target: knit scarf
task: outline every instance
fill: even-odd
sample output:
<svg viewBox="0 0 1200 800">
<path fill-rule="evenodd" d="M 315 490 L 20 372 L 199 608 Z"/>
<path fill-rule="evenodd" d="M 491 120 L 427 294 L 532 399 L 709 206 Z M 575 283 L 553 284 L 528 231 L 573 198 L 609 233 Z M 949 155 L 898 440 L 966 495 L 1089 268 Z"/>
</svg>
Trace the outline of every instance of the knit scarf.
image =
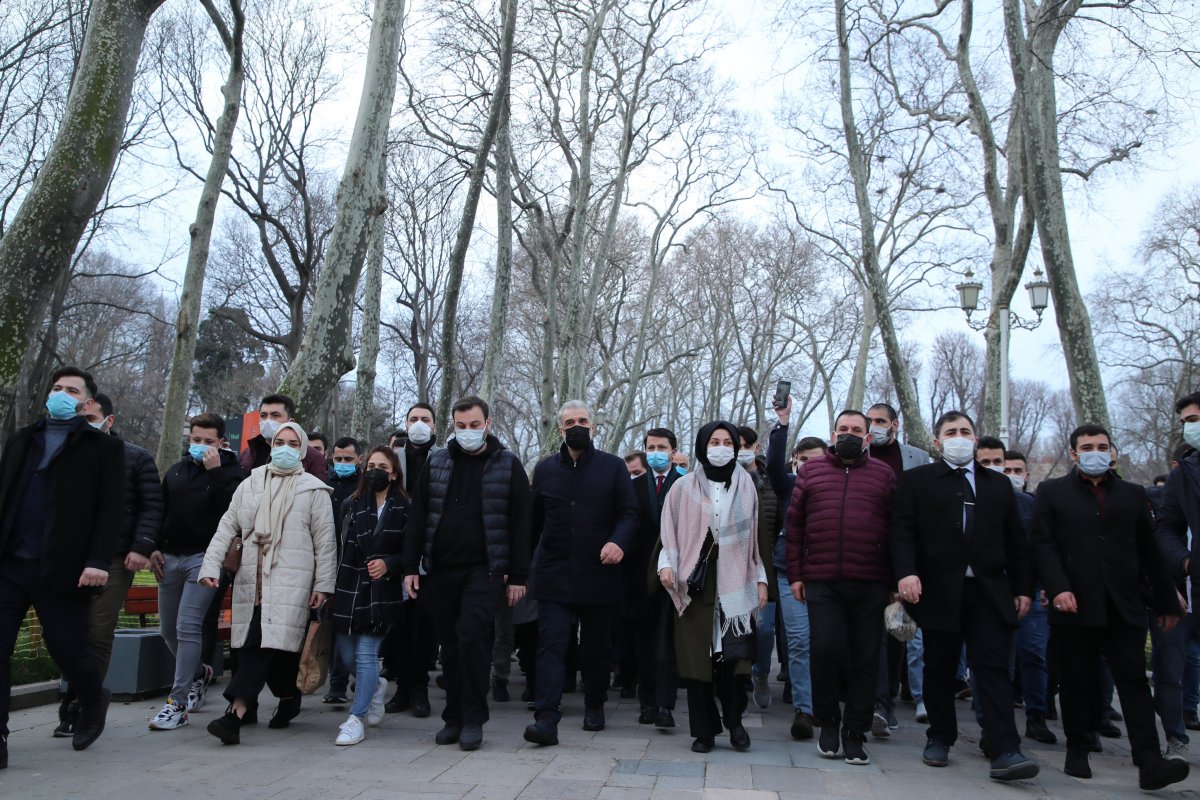
<svg viewBox="0 0 1200 800">
<path fill-rule="evenodd" d="M 284 470 L 269 461 L 263 468 L 263 487 L 254 521 L 254 541 L 259 547 L 259 561 L 263 575 L 267 575 L 278 558 L 278 544 L 283 534 L 284 522 L 293 505 L 296 485 L 305 470 L 302 463 L 294 469 Z M 302 428 L 295 422 L 289 422 L 282 425 L 276 436 L 289 429 L 295 432 L 300 440 L 300 454 L 307 453 L 308 437 Z"/>
<path fill-rule="evenodd" d="M 692 601 L 686 581 L 699 561 L 707 532 L 712 529 L 718 549 L 716 576 L 716 590 L 722 634 L 744 635 L 751 632 L 751 619 L 758 606 L 757 582 L 759 569 L 757 493 L 751 477 L 744 469 L 733 471 L 727 497 L 724 524 L 718 525 L 711 496 L 713 488 L 702 472 L 693 472 L 678 480 L 667 494 L 661 520 L 662 550 L 675 576 L 675 584 L 667 589 L 680 617 Z"/>
</svg>

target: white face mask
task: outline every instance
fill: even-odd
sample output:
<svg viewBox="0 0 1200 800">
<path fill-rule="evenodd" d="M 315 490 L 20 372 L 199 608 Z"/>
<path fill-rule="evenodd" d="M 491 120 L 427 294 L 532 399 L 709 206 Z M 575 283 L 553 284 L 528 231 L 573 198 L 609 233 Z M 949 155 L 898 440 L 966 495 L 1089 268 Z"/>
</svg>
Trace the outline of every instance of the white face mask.
<svg viewBox="0 0 1200 800">
<path fill-rule="evenodd" d="M 990 465 L 986 468 L 998 473 L 1003 474 L 1003 466 Z"/>
<path fill-rule="evenodd" d="M 1025 476 L 1012 475 L 1008 475 L 1015 491 L 1020 492 L 1024 491 L 1026 480 Z"/>
<path fill-rule="evenodd" d="M 1109 471 L 1112 460 L 1111 453 L 1103 451 L 1087 451 L 1077 453 L 1080 471 L 1086 475 L 1094 477 L 1102 475 Z"/>
<path fill-rule="evenodd" d="M 892 433 L 892 429 L 888 427 L 871 426 L 869 430 L 872 440 L 872 445 L 883 445 L 888 443 Z"/>
<path fill-rule="evenodd" d="M 477 451 L 483 446 L 487 436 L 486 428 L 470 429 L 455 429 L 455 439 L 463 450 L 469 453 Z"/>
<path fill-rule="evenodd" d="M 735 458 L 735 452 L 732 447 L 722 446 L 708 447 L 707 454 L 708 462 L 714 467 L 720 468 L 730 463 Z"/>
<path fill-rule="evenodd" d="M 736 457 L 739 464 L 740 465 L 748 469 L 754 465 L 755 459 L 755 453 L 751 450 L 740 450 Z"/>
<path fill-rule="evenodd" d="M 260 421 L 259 425 L 260 429 L 260 433 L 269 443 L 281 427 L 280 423 L 270 419 Z"/>
<path fill-rule="evenodd" d="M 970 463 L 974 456 L 976 442 L 973 438 L 961 437 L 954 437 L 941 441 L 942 452 L 946 461 L 955 466 L 961 467 Z"/>
<path fill-rule="evenodd" d="M 423 445 L 429 442 L 432 438 L 432 430 L 430 426 L 422 421 L 418 421 L 411 424 L 408 431 L 408 436 L 410 441 L 417 445 Z"/>
</svg>

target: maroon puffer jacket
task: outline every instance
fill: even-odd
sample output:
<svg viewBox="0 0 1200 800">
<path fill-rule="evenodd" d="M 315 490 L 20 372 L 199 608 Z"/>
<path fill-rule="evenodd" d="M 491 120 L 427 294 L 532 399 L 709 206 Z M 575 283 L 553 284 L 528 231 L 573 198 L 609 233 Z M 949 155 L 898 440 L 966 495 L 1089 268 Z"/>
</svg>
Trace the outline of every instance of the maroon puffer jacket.
<svg viewBox="0 0 1200 800">
<path fill-rule="evenodd" d="M 886 543 L 890 505 L 897 483 L 894 471 L 882 461 L 865 454 L 857 461 L 847 466 L 833 452 L 827 452 L 824 458 L 807 461 L 798 471 L 788 511 L 786 528 L 788 576 L 789 583 L 800 581 L 873 581 L 891 584 L 891 573 Z"/>
</svg>

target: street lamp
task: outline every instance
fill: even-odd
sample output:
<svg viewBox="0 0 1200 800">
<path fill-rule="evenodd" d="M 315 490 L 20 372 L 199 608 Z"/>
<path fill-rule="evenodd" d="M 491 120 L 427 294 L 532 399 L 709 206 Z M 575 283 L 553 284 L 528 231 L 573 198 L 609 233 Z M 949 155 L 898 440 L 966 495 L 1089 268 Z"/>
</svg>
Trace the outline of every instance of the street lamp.
<svg viewBox="0 0 1200 800">
<path fill-rule="evenodd" d="M 1001 366 L 1000 373 L 1000 425 L 999 438 L 1008 447 L 1009 394 L 1008 356 L 1010 328 L 1014 326 L 1028 330 L 1034 330 L 1041 324 L 1044 312 L 1050 303 L 1050 283 L 1044 279 L 1044 274 L 1039 266 L 1034 273 L 1034 279 L 1026 284 L 1030 305 L 1036 314 L 1036 320 L 1025 320 L 1003 307 L 997 309 Z M 979 298 L 984 285 L 975 279 L 972 271 L 968 268 L 964 275 L 964 281 L 956 285 L 959 297 L 960 306 L 966 315 L 968 326 L 977 331 L 988 329 L 990 318 L 980 323 L 971 319 L 973 312 L 979 309 Z"/>
</svg>

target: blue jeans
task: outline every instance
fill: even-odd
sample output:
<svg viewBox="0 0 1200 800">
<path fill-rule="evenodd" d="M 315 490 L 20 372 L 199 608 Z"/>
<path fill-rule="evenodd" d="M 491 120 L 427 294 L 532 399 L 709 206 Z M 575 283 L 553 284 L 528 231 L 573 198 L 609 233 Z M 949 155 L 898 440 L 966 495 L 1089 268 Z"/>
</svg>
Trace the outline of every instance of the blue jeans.
<svg viewBox="0 0 1200 800">
<path fill-rule="evenodd" d="M 379 652 L 384 636 L 380 634 L 355 634 L 337 636 L 336 645 L 342 663 L 355 671 L 356 681 L 354 697 L 350 713 L 365 720 L 380 677 L 380 667 Z"/>
<path fill-rule="evenodd" d="M 777 578 L 782 616 L 786 637 L 788 657 L 787 671 L 792 688 L 793 710 L 811 715 L 813 711 L 813 700 L 811 682 L 810 651 L 810 631 L 807 605 L 794 598 L 785 575 L 781 572 Z"/>
<path fill-rule="evenodd" d="M 1026 714 L 1044 717 L 1047 709 L 1048 676 L 1047 659 L 1047 652 L 1049 640 L 1049 630 L 1047 613 L 1040 603 L 1035 601 L 1027 615 L 1019 623 L 1017 639 L 1018 664 Z"/>
<path fill-rule="evenodd" d="M 1182 682 L 1182 694 L 1184 712 L 1196 712 L 1200 704 L 1200 622 L 1193 622 L 1193 635 L 1188 637 L 1185 666 Z"/>
<path fill-rule="evenodd" d="M 752 675 L 757 678 L 769 677 L 775 643 L 775 625 L 776 603 L 768 602 L 764 607 L 756 612 L 755 624 L 756 648 L 756 657 L 752 667 Z"/>
<path fill-rule="evenodd" d="M 906 652 L 909 682 L 909 690 L 915 704 L 923 701 L 924 653 L 922 631 L 918 627 L 915 637 L 907 643 Z"/>
<path fill-rule="evenodd" d="M 218 590 L 201 585 L 197 581 L 204 557 L 203 553 L 189 555 L 164 554 L 163 577 L 158 587 L 160 622 L 160 632 L 169 650 L 175 657 L 175 668 L 172 688 L 169 695 L 179 706 L 186 704 L 191 683 L 197 676 L 205 655 L 202 651 L 203 621 L 210 605 Z"/>
<path fill-rule="evenodd" d="M 1189 646 L 1197 638 L 1197 627 L 1191 613 L 1182 617 L 1179 624 L 1170 632 L 1164 632 L 1158 628 L 1156 617 L 1153 611 L 1147 611 L 1152 643 L 1152 653 L 1151 660 L 1156 710 L 1160 719 L 1166 736 L 1188 744 L 1189 740 L 1183 718 L 1183 683 Z"/>
</svg>

